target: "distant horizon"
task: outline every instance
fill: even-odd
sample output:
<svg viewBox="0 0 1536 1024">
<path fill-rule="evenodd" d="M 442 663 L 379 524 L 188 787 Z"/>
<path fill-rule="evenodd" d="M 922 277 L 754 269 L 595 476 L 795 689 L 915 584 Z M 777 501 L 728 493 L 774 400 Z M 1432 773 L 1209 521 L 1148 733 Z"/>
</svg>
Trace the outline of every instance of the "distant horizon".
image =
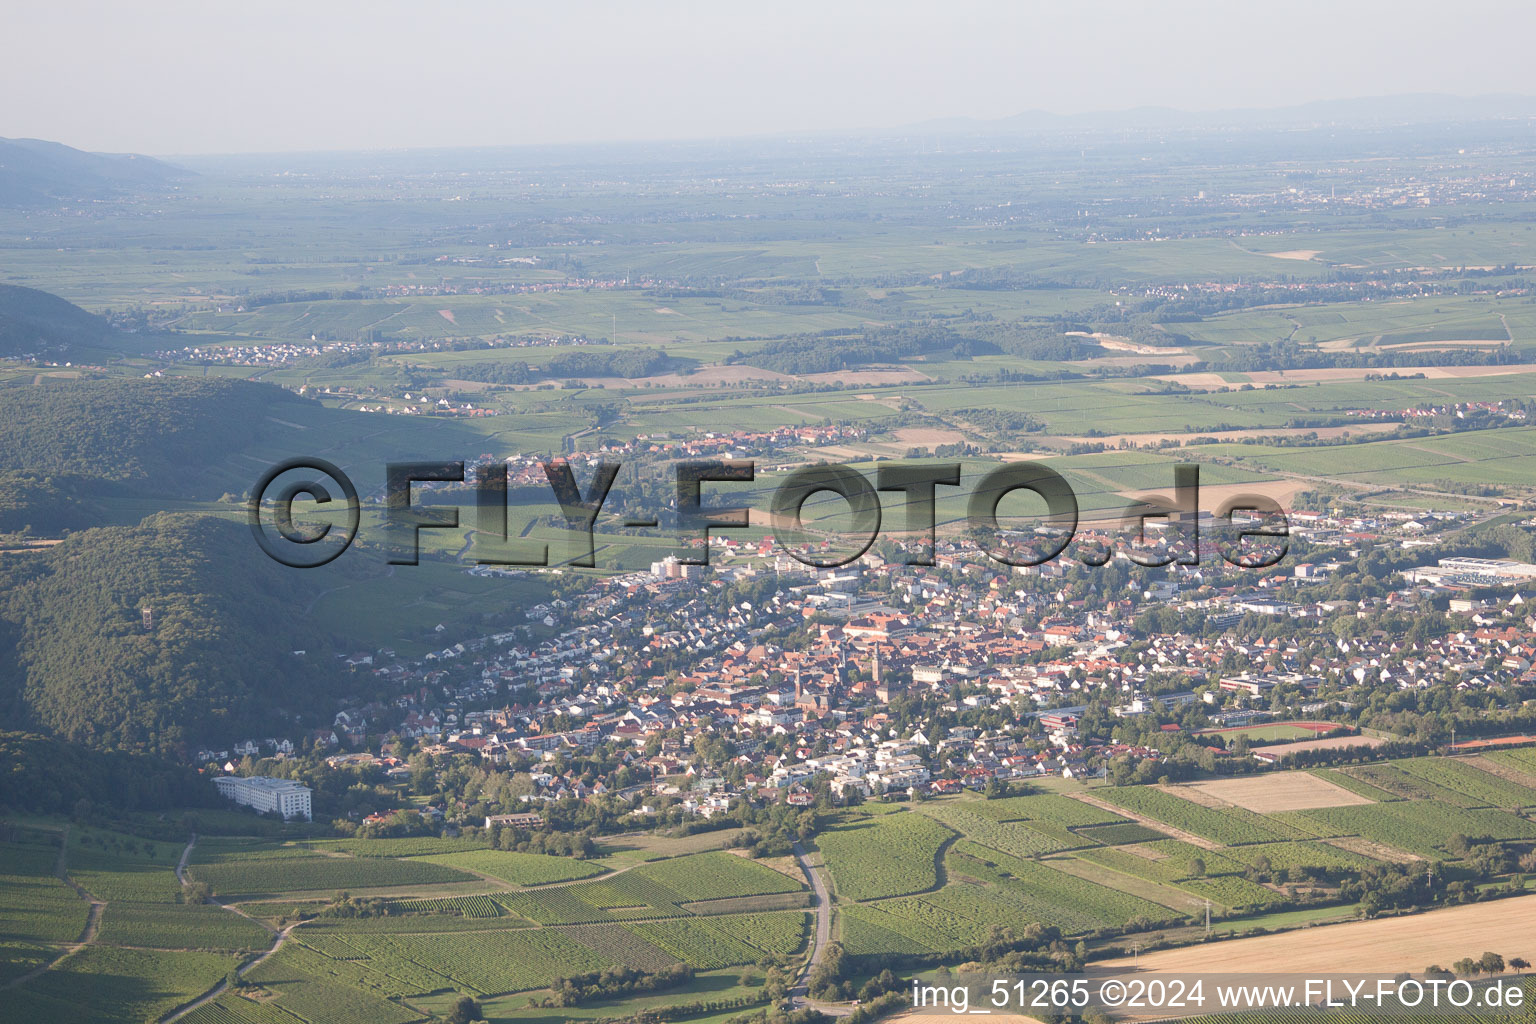
<svg viewBox="0 0 1536 1024">
<path fill-rule="evenodd" d="M 0 69 L 0 89 L 18 99 L 0 122 L 0 136 L 56 139 L 86 151 L 192 155 L 372 151 L 883 133 L 960 116 L 988 122 L 1040 110 L 1068 117 L 1147 107 L 1191 111 L 1273 109 L 1341 98 L 1454 92 L 1463 96 L 1524 95 L 1534 91 L 1524 42 L 1536 34 L 1536 6 L 1491 0 L 1468 0 L 1449 18 L 1433 3 L 1299 1 L 1278 12 L 1198 0 L 1177 0 L 1152 8 L 1116 0 L 1090 0 L 1068 7 L 959 0 L 940 9 L 910 0 L 855 0 L 831 6 L 791 0 L 770 10 L 669 0 L 642 7 L 603 2 L 567 7 L 467 0 L 428 9 L 399 0 L 313 5 L 273 0 L 255 17 L 246 9 L 157 0 L 122 8 L 64 0 L 21 8 L 13 17 L 15 37 L 64 44 L 23 46 Z"/>
<path fill-rule="evenodd" d="M 1519 114 L 1495 113 L 1467 124 L 1524 116 L 1536 121 L 1536 91 L 1469 94 L 1440 91 L 1348 96 L 1269 106 L 1224 106 L 1201 108 L 1149 104 L 1065 112 L 1033 108 L 991 118 L 957 113 L 909 123 L 848 128 L 788 129 L 730 135 L 575 139 L 551 142 L 457 143 L 317 149 L 257 149 L 214 151 L 154 152 L 144 149 L 104 150 L 90 149 L 63 138 L 43 136 L 0 135 L 0 141 L 54 143 L 100 155 L 141 156 L 160 160 L 259 157 L 512 150 L 552 150 L 590 148 L 852 139 L 894 139 L 910 134 L 957 134 L 995 130 L 1003 134 L 1027 134 L 1037 129 L 1009 124 L 1044 118 L 1057 123 L 1042 128 L 1114 130 L 1192 130 L 1203 126 L 1197 122 L 1228 115 L 1261 118 L 1267 115 L 1299 112 L 1318 107 L 1378 104 L 1383 106 L 1407 100 L 1430 99 L 1460 103 L 1528 103 L 1530 112 Z M 1173 124 L 1113 126 L 1093 123 L 1139 114 L 1162 114 L 1175 120 Z M 1452 118 L 1431 115 L 1420 119 L 1392 121 L 1399 124 L 1452 123 Z"/>
</svg>

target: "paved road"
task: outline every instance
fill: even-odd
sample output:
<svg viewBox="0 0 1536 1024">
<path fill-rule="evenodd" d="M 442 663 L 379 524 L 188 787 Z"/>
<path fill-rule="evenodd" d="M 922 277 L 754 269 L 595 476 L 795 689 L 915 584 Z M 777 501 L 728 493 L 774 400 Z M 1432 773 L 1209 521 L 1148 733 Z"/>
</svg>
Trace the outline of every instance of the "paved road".
<svg viewBox="0 0 1536 1024">
<path fill-rule="evenodd" d="M 793 851 L 813 890 L 816 921 L 811 954 L 790 992 L 792 1003 L 797 1008 L 813 1008 L 832 1016 L 843 1016 L 852 1012 L 852 1008 L 813 1001 L 808 997 L 808 981 L 811 974 L 821 962 L 831 941 L 831 898 L 821 872 L 813 867 L 804 848 L 798 842 L 793 845 Z"/>
</svg>

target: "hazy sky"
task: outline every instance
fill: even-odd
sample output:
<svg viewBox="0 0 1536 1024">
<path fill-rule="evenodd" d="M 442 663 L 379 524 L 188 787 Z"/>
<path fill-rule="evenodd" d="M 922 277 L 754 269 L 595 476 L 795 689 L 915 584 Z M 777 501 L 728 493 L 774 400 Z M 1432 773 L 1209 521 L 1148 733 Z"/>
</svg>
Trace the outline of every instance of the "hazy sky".
<svg viewBox="0 0 1536 1024">
<path fill-rule="evenodd" d="M 86 149 L 174 154 L 720 137 L 818 130 L 869 130 L 949 116 L 996 118 L 1035 108 L 1064 113 L 1158 105 L 1203 110 L 1411 92 L 1536 94 L 1529 49 L 1536 32 L 1536 2 L 1420 2 L 1106 2 L 801 2 L 499 3 L 486 0 L 187 2 L 51 0 L 12 5 L 5 18 L 10 45 L 0 68 L 0 136 L 49 138 Z"/>
</svg>

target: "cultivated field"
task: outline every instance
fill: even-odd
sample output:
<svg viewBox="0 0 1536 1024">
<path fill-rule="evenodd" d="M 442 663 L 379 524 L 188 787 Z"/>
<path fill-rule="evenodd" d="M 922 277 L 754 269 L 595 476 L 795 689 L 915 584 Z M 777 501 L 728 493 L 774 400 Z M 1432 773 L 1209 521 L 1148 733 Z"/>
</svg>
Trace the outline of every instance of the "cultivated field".
<svg viewBox="0 0 1536 1024">
<path fill-rule="evenodd" d="M 1146 953 L 1138 957 L 1099 961 L 1090 966 L 1089 975 L 1101 977 L 1184 972 L 1238 973 L 1283 970 L 1296 973 L 1380 972 L 1421 971 L 1430 963 L 1447 963 L 1491 949 L 1504 955 L 1531 958 L 1536 952 L 1536 896 L 1524 896 L 1487 903 L 1453 907 L 1405 917 L 1327 925 L 1290 932 Z"/>
<path fill-rule="evenodd" d="M 1186 784 L 1180 788 L 1194 790 L 1223 802 L 1261 813 L 1302 810 L 1320 807 L 1344 806 L 1371 803 L 1369 799 L 1306 772 L 1286 772 L 1252 777 L 1213 780 Z"/>
</svg>

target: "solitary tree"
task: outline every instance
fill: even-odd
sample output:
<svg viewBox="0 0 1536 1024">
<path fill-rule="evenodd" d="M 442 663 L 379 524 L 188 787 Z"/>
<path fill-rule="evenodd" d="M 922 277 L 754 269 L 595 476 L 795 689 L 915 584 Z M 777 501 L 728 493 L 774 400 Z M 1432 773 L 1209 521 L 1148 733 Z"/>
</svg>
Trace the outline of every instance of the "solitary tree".
<svg viewBox="0 0 1536 1024">
<path fill-rule="evenodd" d="M 470 1022 L 484 1020 L 482 1008 L 476 1000 L 467 995 L 462 995 L 455 1002 L 446 1019 L 451 1024 L 470 1024 Z"/>
</svg>

